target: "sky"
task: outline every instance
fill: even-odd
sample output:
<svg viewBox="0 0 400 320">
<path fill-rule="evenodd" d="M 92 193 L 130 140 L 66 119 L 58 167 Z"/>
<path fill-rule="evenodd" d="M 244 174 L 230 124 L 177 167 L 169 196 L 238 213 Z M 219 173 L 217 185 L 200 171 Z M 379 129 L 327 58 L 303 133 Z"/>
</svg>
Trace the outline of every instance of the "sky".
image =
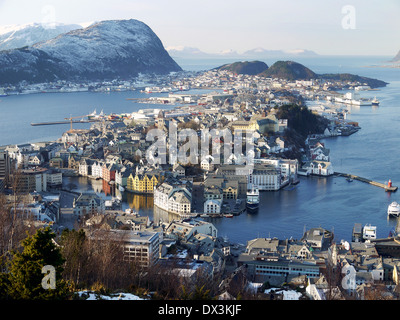
<svg viewBox="0 0 400 320">
<path fill-rule="evenodd" d="M 400 0 L 394 0 L 278 0 L 203 0 L 199 1 L 187 0 L 68 0 L 0 0 L 0 26 L 31 23 L 35 22 L 86 23 L 96 21 L 118 19 L 137 19 L 147 24 L 158 36 L 166 48 L 184 46 L 197 48 L 208 53 L 215 53 L 231 50 L 241 53 L 259 47 L 270 50 L 285 50 L 302 49 L 311 50 L 319 54 L 334 55 L 378 55 L 395 56 L 400 49 Z"/>
</svg>

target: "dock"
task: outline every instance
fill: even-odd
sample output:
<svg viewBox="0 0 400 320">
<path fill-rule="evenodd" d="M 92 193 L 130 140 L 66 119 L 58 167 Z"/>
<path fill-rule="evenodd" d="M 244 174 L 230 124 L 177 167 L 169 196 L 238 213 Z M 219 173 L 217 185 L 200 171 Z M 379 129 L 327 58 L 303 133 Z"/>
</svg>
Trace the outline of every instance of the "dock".
<svg viewBox="0 0 400 320">
<path fill-rule="evenodd" d="M 397 186 L 393 186 L 390 184 L 386 184 L 374 181 L 355 175 L 337 172 L 335 172 L 334 175 L 348 178 L 366 183 L 385 189 L 385 191 L 390 192 L 396 192 L 398 188 Z"/>
<path fill-rule="evenodd" d="M 71 121 L 56 121 L 52 122 L 45 122 L 35 123 L 31 123 L 31 126 L 37 126 L 52 125 L 67 124 L 71 124 Z M 96 122 L 99 120 L 79 120 L 81 121 L 75 120 L 77 121 L 72 121 L 72 123 L 87 123 Z"/>
</svg>

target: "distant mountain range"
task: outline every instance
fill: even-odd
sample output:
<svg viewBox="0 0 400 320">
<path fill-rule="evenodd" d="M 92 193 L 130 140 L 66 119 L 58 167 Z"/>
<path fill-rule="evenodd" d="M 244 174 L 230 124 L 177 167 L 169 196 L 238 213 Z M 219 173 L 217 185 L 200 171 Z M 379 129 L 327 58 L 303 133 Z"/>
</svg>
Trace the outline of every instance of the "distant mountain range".
<svg viewBox="0 0 400 320">
<path fill-rule="evenodd" d="M 261 47 L 246 51 L 242 53 L 238 53 L 237 51 L 231 50 L 222 51 L 217 53 L 208 53 L 204 52 L 197 48 L 181 46 L 176 47 L 168 47 L 166 48 L 170 55 L 174 58 L 190 59 L 195 58 L 208 58 L 212 59 L 221 58 L 255 59 L 295 57 L 312 57 L 319 55 L 313 51 L 301 49 L 289 50 L 268 50 Z"/>
<path fill-rule="evenodd" d="M 39 42 L 49 40 L 63 33 L 82 28 L 82 26 L 78 24 L 68 24 L 54 23 L 50 24 L 38 23 L 30 23 L 32 24 L 18 25 L 13 25 L 0 27 L 0 50 L 7 50 L 24 47 L 26 46 L 30 46 Z"/>
<path fill-rule="evenodd" d="M 164 74 L 175 71 L 182 71 L 181 67 L 172 59 L 155 33 L 145 23 L 132 19 L 130 20 L 111 20 L 95 23 L 86 28 L 80 28 L 59 35 L 48 40 L 42 41 L 26 47 L 8 50 L 0 51 L 0 84 L 15 84 L 24 80 L 29 83 L 48 82 L 60 79 L 65 80 L 99 80 L 120 78 L 124 79 L 136 76 L 140 73 L 149 73 Z"/>
<path fill-rule="evenodd" d="M 302 80 L 321 79 L 335 81 L 348 81 L 364 83 L 368 85 L 372 88 L 383 87 L 387 85 L 387 83 L 383 81 L 351 74 L 317 74 L 308 68 L 301 64 L 293 61 L 280 61 L 282 60 L 276 62 L 269 67 L 263 62 L 259 61 L 242 61 L 223 65 L 214 69 L 215 70 L 225 70 L 239 74 L 256 75 L 271 78 L 290 80 Z"/>
</svg>

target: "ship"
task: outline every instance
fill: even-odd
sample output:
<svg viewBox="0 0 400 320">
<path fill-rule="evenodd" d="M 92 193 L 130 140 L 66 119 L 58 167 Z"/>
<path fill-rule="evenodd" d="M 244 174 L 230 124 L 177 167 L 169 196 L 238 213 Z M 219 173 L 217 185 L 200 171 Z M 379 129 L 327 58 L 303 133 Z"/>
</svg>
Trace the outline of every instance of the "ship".
<svg viewBox="0 0 400 320">
<path fill-rule="evenodd" d="M 366 225 L 363 228 L 363 239 L 367 242 L 369 242 L 371 240 L 375 240 L 376 238 L 376 226 Z"/>
<path fill-rule="evenodd" d="M 259 190 L 258 188 L 253 186 L 252 188 L 251 188 L 247 191 L 246 208 L 248 212 L 250 212 L 258 210 L 259 206 L 260 199 L 259 196 Z"/>
<path fill-rule="evenodd" d="M 388 216 L 394 216 L 398 217 L 400 214 L 400 204 L 398 202 L 394 201 L 388 206 L 387 212 Z"/>
<path fill-rule="evenodd" d="M 336 103 L 340 103 L 357 106 L 371 106 L 372 104 L 372 100 L 363 98 L 360 98 L 358 93 L 348 92 L 341 97 L 335 97 L 335 101 Z"/>
<path fill-rule="evenodd" d="M 379 106 L 380 103 L 379 100 L 375 99 L 377 98 L 375 96 L 374 98 L 371 102 L 373 107 L 374 106 Z"/>
<path fill-rule="evenodd" d="M 102 119 L 104 118 L 104 114 L 103 110 L 99 113 L 101 114 L 97 114 L 96 110 L 96 108 L 93 112 L 88 115 L 88 119 L 91 120 L 95 120 Z"/>
</svg>

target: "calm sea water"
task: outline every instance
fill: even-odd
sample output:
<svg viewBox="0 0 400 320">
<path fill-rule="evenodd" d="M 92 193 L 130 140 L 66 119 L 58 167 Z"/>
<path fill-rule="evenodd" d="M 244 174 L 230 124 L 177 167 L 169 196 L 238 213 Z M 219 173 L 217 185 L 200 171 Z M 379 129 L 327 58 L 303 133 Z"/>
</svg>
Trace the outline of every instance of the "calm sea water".
<svg viewBox="0 0 400 320">
<path fill-rule="evenodd" d="M 289 191 L 265 192 L 261 193 L 261 204 L 259 212 L 251 215 L 245 214 L 229 219 L 225 218 L 212 220 L 221 236 L 227 236 L 231 241 L 243 243 L 256 237 L 301 238 L 304 228 L 321 227 L 334 231 L 336 240 L 350 240 L 354 223 L 369 224 L 377 226 L 378 237 L 387 237 L 390 231 L 395 225 L 397 221 L 387 219 L 386 209 L 392 200 L 400 201 L 399 193 L 387 193 L 382 189 L 356 181 L 349 183 L 344 178 L 336 177 L 322 178 L 314 177 L 302 178 L 295 189 Z M 398 129 L 400 122 L 400 69 L 375 67 L 387 61 L 392 57 L 317 57 L 319 58 L 295 59 L 317 73 L 331 73 L 346 72 L 379 79 L 391 83 L 378 91 L 360 92 L 363 97 L 377 97 L 381 102 L 380 107 L 351 107 L 348 119 L 357 121 L 362 128 L 359 132 L 350 136 L 325 139 L 326 147 L 331 149 L 331 159 L 335 171 L 350 173 L 381 182 L 386 182 L 391 179 L 394 185 L 400 186 L 400 152 L 398 147 L 400 140 Z M 30 122 L 53 121 L 62 120 L 66 117 L 83 115 L 92 112 L 95 108 L 99 112 L 103 109 L 106 113 L 132 112 L 140 109 L 166 107 L 133 103 L 126 99 L 143 95 L 139 91 L 116 93 L 81 93 L 43 94 L 3 97 L 0 103 L 0 145 L 58 139 L 64 131 L 69 130 L 69 125 L 34 127 L 30 126 Z M 125 198 L 124 208 L 131 207 L 153 219 L 152 198 L 128 195 Z M 230 62 L 229 60 L 176 60 L 186 70 L 205 70 Z M 107 198 L 111 197 L 98 182 L 88 182 L 84 178 L 65 181 L 75 183 L 77 189 L 86 190 L 93 189 Z M 269 66 L 277 60 L 265 60 Z"/>
</svg>

